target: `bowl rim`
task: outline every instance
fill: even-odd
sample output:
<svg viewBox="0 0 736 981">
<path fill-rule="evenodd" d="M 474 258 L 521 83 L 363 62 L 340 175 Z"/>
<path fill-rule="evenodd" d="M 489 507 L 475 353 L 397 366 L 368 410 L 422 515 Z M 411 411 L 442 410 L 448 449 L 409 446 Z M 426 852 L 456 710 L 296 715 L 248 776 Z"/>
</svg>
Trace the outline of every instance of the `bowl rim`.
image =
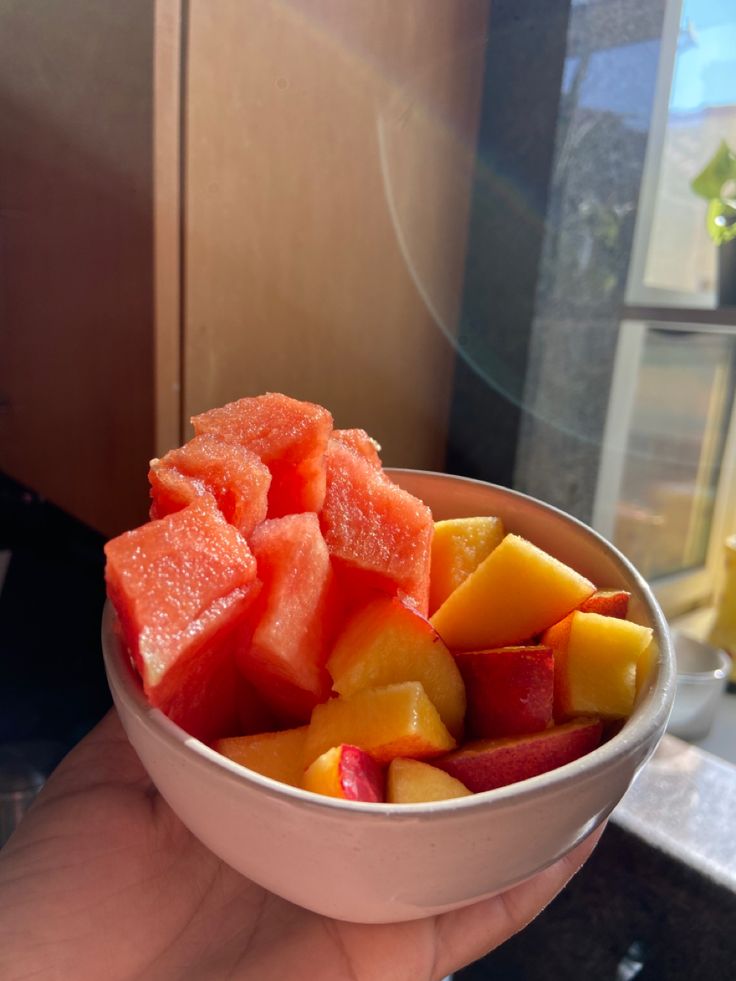
<svg viewBox="0 0 736 981">
<path fill-rule="evenodd" d="M 674 699 L 676 677 L 673 647 L 667 623 L 650 587 L 639 572 L 619 550 L 588 525 L 558 508 L 524 493 L 492 483 L 458 475 L 406 468 L 384 468 L 387 475 L 411 475 L 493 489 L 506 497 L 532 505 L 555 516 L 590 538 L 610 556 L 637 588 L 651 619 L 659 649 L 658 670 L 654 684 L 618 732 L 590 753 L 560 767 L 506 786 L 454 799 L 408 804 L 373 803 L 339 800 L 288 785 L 258 773 L 229 759 L 189 734 L 146 700 L 138 674 L 124 649 L 116 628 L 116 615 L 108 598 L 105 603 L 102 620 L 102 645 L 105 668 L 111 690 L 156 738 L 207 769 L 215 768 L 226 778 L 270 796 L 289 799 L 317 810 L 356 812 L 378 819 L 389 815 L 394 819 L 438 818 L 471 809 L 520 805 L 551 790 L 563 792 L 587 779 L 593 779 L 615 761 L 637 754 L 656 736 L 664 733 Z M 648 749 L 647 757 L 654 751 L 658 737 Z"/>
</svg>

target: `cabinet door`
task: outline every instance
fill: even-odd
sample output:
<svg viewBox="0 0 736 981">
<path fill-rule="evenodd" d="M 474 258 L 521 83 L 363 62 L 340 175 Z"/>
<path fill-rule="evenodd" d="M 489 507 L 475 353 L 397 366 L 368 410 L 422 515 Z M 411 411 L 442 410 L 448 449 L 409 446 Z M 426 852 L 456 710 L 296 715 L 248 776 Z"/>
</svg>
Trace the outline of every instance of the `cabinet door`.
<svg viewBox="0 0 736 981">
<path fill-rule="evenodd" d="M 193 0 L 189 3 L 184 116 L 184 304 L 184 417 L 239 396 L 275 389 L 329 405 L 339 426 L 363 426 L 383 444 L 386 464 L 431 468 L 443 466 L 483 64 L 487 0 L 433 0 L 430 13 L 424 0 L 381 0 L 363 5 L 334 0 L 298 0 L 288 3 L 265 0 Z"/>
<path fill-rule="evenodd" d="M 146 0 L 65 0 L 59 3 L 32 0 L 0 6 L 0 403 L 0 468 L 101 531 L 113 534 L 145 518 L 147 508 L 146 465 L 154 446 L 153 372 L 152 99 L 153 40 L 152 5 Z"/>
</svg>

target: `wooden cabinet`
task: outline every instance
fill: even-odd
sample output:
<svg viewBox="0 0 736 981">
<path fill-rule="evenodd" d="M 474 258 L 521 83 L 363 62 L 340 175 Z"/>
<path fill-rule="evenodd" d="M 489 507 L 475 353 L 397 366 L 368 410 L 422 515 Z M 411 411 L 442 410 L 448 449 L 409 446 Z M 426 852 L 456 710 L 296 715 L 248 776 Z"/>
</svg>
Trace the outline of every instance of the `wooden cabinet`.
<svg viewBox="0 0 736 981">
<path fill-rule="evenodd" d="M 0 468 L 101 531 L 114 532 L 145 515 L 145 462 L 153 450 L 153 249 L 152 245 L 153 23 L 146 0 L 65 0 L 61 2 L 31 1 L 0 6 Z"/>
<path fill-rule="evenodd" d="M 189 415 L 238 396 L 277 389 L 330 406 L 339 426 L 364 426 L 383 444 L 386 464 L 434 468 L 443 466 L 482 77 L 487 0 L 435 0 L 430 18 L 423 0 L 352 5 L 338 0 L 303 0 L 288 4 L 266 0 L 160 0 L 156 3 L 70 0 L 53 5 L 33 1 L 2 15 L 0 78 L 18 86 L 10 144 L 0 148 L 2 223 L 18 223 L 1 241 L 14 275 L 3 262 L 0 391 L 8 406 L 0 420 L 0 467 L 107 534 L 132 524 L 146 514 L 145 461 L 188 435 Z M 29 77 L 22 67 L 30 51 L 39 69 Z"/>
</svg>

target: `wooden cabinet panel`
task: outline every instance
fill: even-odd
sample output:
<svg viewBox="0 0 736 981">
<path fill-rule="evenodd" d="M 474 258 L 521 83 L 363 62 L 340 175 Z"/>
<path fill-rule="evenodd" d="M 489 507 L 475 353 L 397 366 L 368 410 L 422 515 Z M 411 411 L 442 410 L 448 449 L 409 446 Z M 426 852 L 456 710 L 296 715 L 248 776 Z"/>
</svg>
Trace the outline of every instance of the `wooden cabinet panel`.
<svg viewBox="0 0 736 981">
<path fill-rule="evenodd" d="M 0 443 L 0 468 L 107 535 L 141 522 L 147 511 L 146 460 L 186 437 L 189 415 L 243 395 L 276 389 L 327 404 L 341 426 L 364 425 L 383 443 L 386 463 L 435 468 L 443 464 L 481 85 L 488 0 L 433 0 L 431 19 L 422 0 L 349 5 L 340 0 L 188 0 L 59 0 L 0 5 Z"/>
<path fill-rule="evenodd" d="M 277 389 L 331 406 L 339 426 L 365 426 L 383 444 L 386 463 L 438 469 L 443 462 L 474 153 L 487 7 L 485 0 L 433 0 L 430 14 L 424 0 L 385 0 L 359 5 L 337 0 L 301 0 L 285 3 L 262 0 L 190 0 L 185 94 L 184 323 L 184 417 L 242 395 Z"/>
<path fill-rule="evenodd" d="M 114 533 L 144 518 L 147 505 L 145 462 L 153 451 L 152 152 L 152 4 L 146 0 L 66 0 L 62 3 L 31 0 L 0 5 L 0 400 L 0 468 L 104 533 Z"/>
</svg>

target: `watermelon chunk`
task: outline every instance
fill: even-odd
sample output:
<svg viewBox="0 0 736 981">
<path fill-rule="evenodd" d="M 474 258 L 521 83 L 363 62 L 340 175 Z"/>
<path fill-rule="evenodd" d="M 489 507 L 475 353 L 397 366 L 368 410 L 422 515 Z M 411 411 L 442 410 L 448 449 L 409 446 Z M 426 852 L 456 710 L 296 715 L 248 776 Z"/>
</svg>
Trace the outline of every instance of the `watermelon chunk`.
<svg viewBox="0 0 736 981">
<path fill-rule="evenodd" d="M 249 638 L 245 632 L 237 656 L 240 669 L 279 716 L 290 723 L 308 721 L 313 707 L 328 697 L 331 684 L 325 665 L 334 633 L 335 603 L 333 577 L 328 550 L 321 533 L 317 516 L 312 513 L 302 513 L 265 521 L 252 534 L 251 545 L 258 564 L 258 574 L 263 586 L 255 621 L 257 625 Z"/>
<path fill-rule="evenodd" d="M 203 494 L 211 493 L 227 521 L 248 538 L 255 526 L 266 518 L 268 489 L 271 482 L 270 472 L 255 454 L 242 446 L 226 442 L 210 435 L 196 436 L 182 447 L 171 451 L 162 458 L 152 461 L 149 473 L 152 500 L 151 517 L 155 519 L 182 509 Z"/>
<path fill-rule="evenodd" d="M 233 633 L 246 614 L 258 589 L 255 560 L 243 536 L 223 518 L 210 495 L 205 495 L 184 509 L 123 534 L 105 544 L 107 590 L 118 616 L 123 638 L 140 675 L 148 701 L 199 738 L 208 740 L 238 730 L 238 708 L 233 663 Z"/>
<path fill-rule="evenodd" d="M 326 454 L 327 482 L 325 500 L 320 516 L 322 531 L 336 569 L 348 589 L 356 594 L 372 587 L 407 600 L 426 617 L 428 610 L 429 582 L 433 520 L 430 509 L 419 500 L 397 486 L 367 460 L 339 440 L 331 440 Z"/>
<path fill-rule="evenodd" d="M 271 472 L 272 480 L 268 496 L 268 517 L 272 518 L 294 513 L 320 510 L 325 494 L 325 463 L 324 456 L 332 426 L 332 415 L 321 406 L 293 399 L 281 394 L 268 393 L 262 396 L 245 398 L 193 417 L 191 421 L 197 434 L 210 434 L 245 447 L 258 456 Z"/>
<path fill-rule="evenodd" d="M 382 462 L 379 454 L 381 447 L 364 429 L 335 429 L 330 438 L 347 446 L 364 458 L 377 469 L 382 468 Z"/>
</svg>

